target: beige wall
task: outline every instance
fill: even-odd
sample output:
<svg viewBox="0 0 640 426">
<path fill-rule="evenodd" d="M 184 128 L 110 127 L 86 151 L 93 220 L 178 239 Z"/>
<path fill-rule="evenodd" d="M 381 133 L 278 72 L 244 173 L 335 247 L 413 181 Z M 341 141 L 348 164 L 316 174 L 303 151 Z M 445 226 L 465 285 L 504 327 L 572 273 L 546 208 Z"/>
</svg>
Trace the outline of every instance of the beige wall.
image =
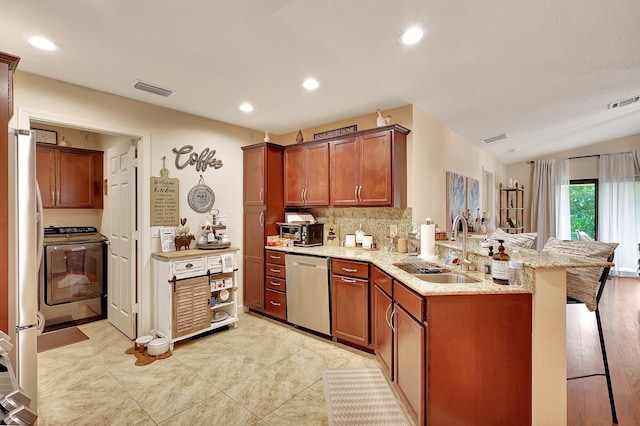
<svg viewBox="0 0 640 426">
<path fill-rule="evenodd" d="M 137 101 L 18 71 L 14 78 L 15 108 L 17 112 L 9 125 L 19 128 L 21 110 L 34 111 L 55 118 L 49 121 L 57 125 L 80 122 L 89 123 L 98 128 L 136 129 L 132 134 L 149 134 L 149 163 L 143 166 L 154 176 L 159 176 L 163 156 L 167 158 L 166 165 L 169 171 L 169 177 L 180 179 L 180 217 L 188 217 L 188 223 L 194 231 L 207 215 L 194 212 L 189 206 L 186 197 L 191 188 L 197 184 L 201 174 L 217 196 L 214 206 L 227 215 L 230 238 L 234 246 L 240 247 L 242 243 L 242 146 L 263 141 L 263 133 Z M 192 166 L 179 170 L 175 167 L 173 149 L 185 145 L 194 145 L 194 152 L 201 152 L 204 148 L 216 149 L 218 158 L 225 164 L 219 169 L 207 168 L 206 172 L 199 172 Z M 75 221 L 92 221 L 98 219 L 85 211 L 58 211 L 47 214 L 49 224 L 79 224 Z M 147 298 L 152 296 L 151 269 L 151 258 L 142 258 L 142 294 Z M 142 310 L 144 324 L 138 331 L 144 334 L 151 325 L 151 308 L 149 298 Z M 150 252 L 160 250 L 159 239 L 151 238 L 140 243 L 149 247 Z M 71 142 L 75 144 L 76 135 L 69 136 Z M 240 279 L 242 267 L 239 257 Z"/>
<path fill-rule="evenodd" d="M 612 140 L 590 145 L 582 148 L 562 151 L 550 156 L 531 158 L 532 161 L 541 159 L 554 158 L 564 158 L 588 156 L 598 156 L 596 155 L 640 150 L 640 134 Z M 512 163 L 506 167 L 506 173 L 508 178 L 516 179 L 521 183 L 525 185 L 524 200 L 525 210 L 525 227 L 530 230 L 531 220 L 530 212 L 532 196 L 533 180 L 533 164 L 526 162 Z M 597 157 L 588 157 L 586 158 L 577 158 L 569 160 L 570 176 L 571 179 L 580 179 L 597 178 L 599 174 L 598 166 L 599 162 Z"/>
</svg>

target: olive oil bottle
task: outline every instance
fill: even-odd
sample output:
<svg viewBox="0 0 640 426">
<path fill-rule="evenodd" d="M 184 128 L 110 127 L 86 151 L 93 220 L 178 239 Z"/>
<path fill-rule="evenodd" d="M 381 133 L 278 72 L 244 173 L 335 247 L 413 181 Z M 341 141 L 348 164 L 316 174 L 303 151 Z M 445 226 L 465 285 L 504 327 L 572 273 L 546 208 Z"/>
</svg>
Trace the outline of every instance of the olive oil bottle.
<svg viewBox="0 0 640 426">
<path fill-rule="evenodd" d="M 492 268 L 491 267 L 493 281 L 498 284 L 505 285 L 509 285 L 509 263 L 510 257 L 505 251 L 505 247 L 503 246 L 504 240 L 498 240 L 499 244 L 498 251 L 493 257 Z"/>
</svg>

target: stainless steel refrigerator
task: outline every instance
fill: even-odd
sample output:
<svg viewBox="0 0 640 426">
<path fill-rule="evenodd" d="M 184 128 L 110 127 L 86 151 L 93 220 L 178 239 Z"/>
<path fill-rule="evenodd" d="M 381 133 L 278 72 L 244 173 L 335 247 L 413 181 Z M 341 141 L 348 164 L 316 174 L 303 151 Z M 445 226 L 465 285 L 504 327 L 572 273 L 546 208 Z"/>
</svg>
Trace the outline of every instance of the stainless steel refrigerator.
<svg viewBox="0 0 640 426">
<path fill-rule="evenodd" d="M 9 129 L 9 236 L 9 332 L 14 348 L 11 354 L 11 360 L 18 384 L 32 400 L 31 409 L 37 413 L 37 311 L 38 271 L 42 255 L 42 223 L 40 215 L 41 210 L 35 172 L 35 144 L 28 131 Z"/>
</svg>

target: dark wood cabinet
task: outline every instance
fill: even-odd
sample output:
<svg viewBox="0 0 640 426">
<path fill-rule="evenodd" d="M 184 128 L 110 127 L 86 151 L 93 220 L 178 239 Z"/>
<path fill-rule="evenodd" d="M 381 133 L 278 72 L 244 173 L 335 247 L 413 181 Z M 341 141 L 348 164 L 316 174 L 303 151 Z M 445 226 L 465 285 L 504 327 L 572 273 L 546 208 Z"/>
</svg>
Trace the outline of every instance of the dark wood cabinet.
<svg viewBox="0 0 640 426">
<path fill-rule="evenodd" d="M 286 206 L 329 206 L 329 144 L 325 142 L 305 146 L 287 147 L 284 153 L 284 167 L 285 173 L 284 190 Z"/>
<path fill-rule="evenodd" d="M 103 152 L 99 151 L 43 144 L 36 144 L 36 175 L 43 202 L 43 208 L 103 208 Z"/>
<path fill-rule="evenodd" d="M 389 379 L 393 381 L 393 334 L 390 325 L 390 320 L 393 306 L 393 302 L 390 294 L 386 293 L 380 286 L 376 285 L 372 278 L 371 289 L 372 301 L 371 330 L 372 336 L 371 341 L 371 345 L 384 371 Z"/>
<path fill-rule="evenodd" d="M 332 285 L 331 289 L 332 299 L 332 335 L 336 337 L 364 347 L 369 345 L 369 297 L 368 264 L 363 262 L 346 261 L 339 259 L 332 259 Z"/>
<path fill-rule="evenodd" d="M 406 207 L 406 188 L 407 184 L 406 155 L 406 136 L 410 130 L 396 125 L 370 131 L 360 132 L 356 135 L 332 141 L 330 147 L 330 202 L 332 206 L 375 206 Z"/>
<path fill-rule="evenodd" d="M 244 203 L 243 224 L 243 290 L 244 306 L 259 311 L 265 311 L 265 257 L 266 236 L 271 235 L 276 235 L 278 231 L 276 223 L 284 219 L 283 174 L 283 147 L 267 143 L 262 143 L 243 147 L 243 199 Z"/>
<path fill-rule="evenodd" d="M 425 407 L 426 403 L 425 394 L 426 384 L 428 379 L 426 375 L 426 348 L 425 344 L 426 332 L 426 323 L 424 323 L 424 297 L 414 292 L 400 282 L 393 280 L 393 299 L 394 303 L 391 318 L 393 333 L 393 380 L 397 387 L 398 391 L 404 399 L 411 414 L 418 424 L 424 424 L 425 418 Z"/>
<path fill-rule="evenodd" d="M 512 294 L 488 295 L 430 296 L 427 300 L 427 314 L 428 330 L 426 343 L 428 364 L 427 423 L 432 425 L 449 424 L 486 424 L 531 425 L 532 371 L 532 303 L 530 294 Z"/>
<path fill-rule="evenodd" d="M 286 276 L 285 253 L 271 250 L 266 250 L 265 255 L 266 264 L 265 289 L 265 309 L 267 313 L 278 318 L 287 320 L 286 301 Z"/>
</svg>

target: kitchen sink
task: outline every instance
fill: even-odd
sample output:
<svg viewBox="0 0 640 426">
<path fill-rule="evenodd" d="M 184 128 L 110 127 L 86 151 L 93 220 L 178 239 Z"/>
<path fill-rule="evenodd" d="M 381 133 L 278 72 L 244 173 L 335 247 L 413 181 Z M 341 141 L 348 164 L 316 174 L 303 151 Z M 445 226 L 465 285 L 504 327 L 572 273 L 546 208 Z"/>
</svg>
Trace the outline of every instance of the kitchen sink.
<svg viewBox="0 0 640 426">
<path fill-rule="evenodd" d="M 434 274 L 414 274 L 415 277 L 427 282 L 445 284 L 475 283 L 480 281 L 461 274 L 455 273 L 436 273 Z"/>
<path fill-rule="evenodd" d="M 461 274 L 444 270 L 440 266 L 416 259 L 417 260 L 404 261 L 393 264 L 395 266 L 407 272 L 424 281 L 433 283 L 448 284 L 473 283 L 479 282 L 479 281 Z"/>
</svg>

